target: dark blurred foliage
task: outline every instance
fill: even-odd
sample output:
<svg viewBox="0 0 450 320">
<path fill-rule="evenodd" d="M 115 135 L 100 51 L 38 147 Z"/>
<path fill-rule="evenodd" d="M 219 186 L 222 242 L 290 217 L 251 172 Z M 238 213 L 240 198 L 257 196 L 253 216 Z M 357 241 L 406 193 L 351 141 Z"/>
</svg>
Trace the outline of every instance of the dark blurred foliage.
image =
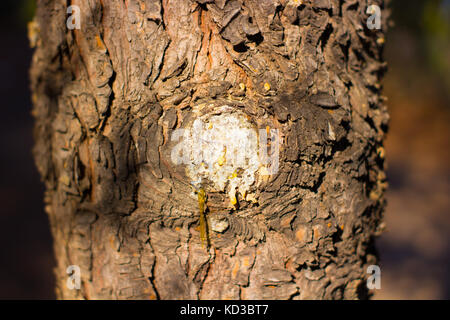
<svg viewBox="0 0 450 320">
<path fill-rule="evenodd" d="M 407 78 L 410 77 L 421 82 L 425 77 L 429 77 L 433 85 L 438 87 L 439 94 L 444 94 L 448 100 L 450 97 L 450 0 L 429 0 L 425 1 L 419 0 L 392 0 L 389 7 L 392 9 L 391 19 L 393 27 L 389 30 L 387 48 L 387 57 L 390 69 L 394 72 L 399 73 Z"/>
<path fill-rule="evenodd" d="M 390 186 L 387 193 L 387 209 L 385 215 L 386 231 L 377 242 L 381 258 L 382 288 L 376 292 L 375 298 L 412 299 L 450 299 L 450 130 L 450 1 L 431 0 L 427 1 L 393 0 L 391 4 L 393 25 L 387 34 L 385 55 L 389 68 L 384 81 L 384 93 L 388 98 L 388 104 L 391 118 L 390 129 L 385 143 L 388 168 L 387 173 Z"/>
<path fill-rule="evenodd" d="M 375 298 L 412 299 L 450 299 L 450 161 L 450 126 L 450 0 L 391 0 L 393 25 L 387 35 L 386 52 L 389 68 L 384 84 L 384 93 L 389 99 L 388 103 L 391 115 L 390 131 L 386 141 L 386 149 L 390 187 L 387 193 L 386 232 L 378 241 L 381 263 L 382 289 L 375 292 Z M 43 188 L 33 162 L 31 151 L 33 145 L 31 108 L 28 73 L 32 52 L 28 45 L 26 24 L 32 19 L 35 5 L 33 0 L 1 0 L 0 5 L 0 34 L 4 48 L 0 52 L 0 88 L 2 108 L 0 144 L 2 155 L 0 159 L 0 241 L 4 244 L 0 250 L 0 298 L 54 298 L 54 282 L 52 272 L 54 261 L 48 221 L 43 209 Z"/>
<path fill-rule="evenodd" d="M 49 299 L 54 298 L 53 266 L 54 262 L 48 219 L 43 209 L 43 193 L 44 189 L 34 164 L 31 152 L 33 144 L 31 107 L 28 71 L 31 60 L 32 51 L 29 47 L 27 37 L 27 23 L 33 16 L 34 1 L 9 1 L 1 0 L 0 5 L 0 37 L 2 41 L 2 50 L 0 50 L 0 92 L 1 100 L 0 135 L 0 148 L 1 152 L 0 163 L 0 241 L 2 245 L 0 249 L 0 299 L 18 298 L 29 299 Z"/>
<path fill-rule="evenodd" d="M 433 71 L 437 73 L 443 80 L 447 94 L 450 92 L 450 0 L 444 1 L 435 1 L 425 2 L 423 17 L 424 32 L 423 41 L 423 46 L 426 50 L 427 56 Z"/>
</svg>

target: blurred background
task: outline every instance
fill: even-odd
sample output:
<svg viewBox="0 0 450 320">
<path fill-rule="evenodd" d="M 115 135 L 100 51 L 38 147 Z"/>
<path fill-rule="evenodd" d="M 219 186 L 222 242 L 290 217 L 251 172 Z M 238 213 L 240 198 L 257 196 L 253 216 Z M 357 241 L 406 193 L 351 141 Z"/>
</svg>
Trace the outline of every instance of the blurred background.
<svg viewBox="0 0 450 320">
<path fill-rule="evenodd" d="M 390 187 L 387 193 L 388 206 L 385 215 L 387 230 L 378 240 L 378 249 L 381 259 L 381 289 L 376 292 L 374 299 L 450 299 L 450 128 L 450 0 L 431 0 L 425 1 L 393 0 L 390 5 L 393 25 L 387 36 L 385 56 L 390 68 L 384 81 L 384 94 L 387 98 L 391 116 L 390 130 L 385 145 L 388 163 L 388 175 Z M 0 36 L 4 47 L 0 52 L 0 100 L 2 113 L 0 119 L 0 241 L 0 299 L 54 299 L 53 267 L 55 263 L 52 248 L 52 241 L 47 217 L 43 210 L 43 188 L 32 158 L 31 151 L 33 145 L 31 107 L 28 78 L 28 73 L 32 52 L 28 45 L 26 24 L 33 18 L 34 0 L 2 0 L 0 4 Z"/>
</svg>

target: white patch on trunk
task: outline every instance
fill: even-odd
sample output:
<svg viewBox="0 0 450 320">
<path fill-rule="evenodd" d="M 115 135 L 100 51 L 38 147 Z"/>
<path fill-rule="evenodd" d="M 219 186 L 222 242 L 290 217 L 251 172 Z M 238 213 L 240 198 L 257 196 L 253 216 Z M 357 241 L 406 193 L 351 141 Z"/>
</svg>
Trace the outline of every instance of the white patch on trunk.
<svg viewBox="0 0 450 320">
<path fill-rule="evenodd" d="M 259 155 L 258 136 L 256 128 L 249 122 L 244 114 L 235 111 L 231 112 L 224 106 L 228 112 L 217 114 L 208 114 L 195 119 L 190 129 L 184 130 L 182 143 L 183 155 L 183 162 L 186 166 L 186 171 L 193 185 L 198 188 L 204 180 L 208 180 L 212 191 L 227 191 L 232 205 L 237 204 L 236 192 L 240 192 L 244 199 L 250 187 L 255 181 L 255 174 L 260 166 Z"/>
</svg>

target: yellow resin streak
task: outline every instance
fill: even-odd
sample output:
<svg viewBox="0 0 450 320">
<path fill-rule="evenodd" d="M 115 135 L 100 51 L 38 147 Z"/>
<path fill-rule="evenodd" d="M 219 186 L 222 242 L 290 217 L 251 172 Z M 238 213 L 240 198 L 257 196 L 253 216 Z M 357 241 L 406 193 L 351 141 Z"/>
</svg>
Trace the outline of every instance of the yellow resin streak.
<svg viewBox="0 0 450 320">
<path fill-rule="evenodd" d="M 208 247 L 208 238 L 206 220 L 205 212 L 206 208 L 206 194 L 203 188 L 200 188 L 198 192 L 198 199 L 200 218 L 200 237 L 202 244 L 203 247 Z"/>
</svg>

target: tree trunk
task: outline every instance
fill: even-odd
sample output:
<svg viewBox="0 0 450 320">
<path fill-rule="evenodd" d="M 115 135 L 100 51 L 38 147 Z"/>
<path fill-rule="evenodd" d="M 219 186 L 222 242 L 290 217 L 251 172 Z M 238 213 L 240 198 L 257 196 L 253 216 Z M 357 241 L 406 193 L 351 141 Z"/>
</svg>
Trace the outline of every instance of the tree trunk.
<svg viewBox="0 0 450 320">
<path fill-rule="evenodd" d="M 385 180 L 382 142 L 389 122 L 379 82 L 386 67 L 381 58 L 383 31 L 367 29 L 366 0 L 310 0 L 124 0 L 55 0 L 38 2 L 35 20 L 30 26 L 30 38 L 36 47 L 31 72 L 36 135 L 35 160 L 46 186 L 45 202 L 54 240 L 58 299 L 348 299 L 368 297 L 366 267 L 378 262 L 372 241 L 380 231 L 384 199 Z M 81 289 L 72 291 L 67 285 L 67 267 L 77 265 L 81 272 Z M 81 29 L 68 28 L 67 19 L 73 16 Z M 80 6 L 80 21 L 74 11 L 67 13 L 67 5 Z M 198 224 L 202 213 L 207 217 L 201 228 Z M 199 124 L 206 136 L 196 135 Z M 384 9 L 381 24 L 385 28 Z"/>
</svg>

